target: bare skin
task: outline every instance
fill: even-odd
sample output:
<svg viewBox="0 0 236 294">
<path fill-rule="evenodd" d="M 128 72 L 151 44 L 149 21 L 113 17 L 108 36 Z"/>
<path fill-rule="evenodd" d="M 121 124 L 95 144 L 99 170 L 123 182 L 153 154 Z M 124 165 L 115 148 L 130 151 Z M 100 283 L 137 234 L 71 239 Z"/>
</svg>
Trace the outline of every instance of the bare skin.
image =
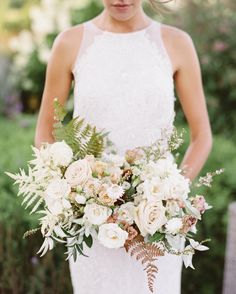
<svg viewBox="0 0 236 294">
<path fill-rule="evenodd" d="M 212 147 L 212 136 L 202 83 L 201 70 L 197 54 L 191 37 L 184 31 L 172 26 L 162 24 L 161 32 L 164 44 L 171 60 L 176 90 L 185 116 L 187 120 L 190 131 L 190 142 L 183 159 L 181 163 L 181 168 L 186 168 L 185 177 L 186 175 L 192 182 L 199 173 L 207 159 Z M 35 135 L 35 146 L 39 148 L 42 142 L 53 142 L 52 129 L 54 120 L 53 115 L 53 100 L 56 96 L 63 105 L 67 100 L 73 79 L 72 71 L 77 53 L 79 49 L 83 33 L 83 24 L 79 24 L 59 34 L 55 40 L 52 48 L 51 55 L 47 68 L 45 85 Z M 150 19 L 144 12 L 141 5 L 141 0 L 134 0 L 128 2 L 124 0 L 103 0 L 104 8 L 101 14 L 92 20 L 99 28 L 114 32 L 127 32 L 139 30 L 144 28 L 150 23 Z M 124 11 L 120 12 L 112 5 L 118 3 L 132 4 Z"/>
</svg>

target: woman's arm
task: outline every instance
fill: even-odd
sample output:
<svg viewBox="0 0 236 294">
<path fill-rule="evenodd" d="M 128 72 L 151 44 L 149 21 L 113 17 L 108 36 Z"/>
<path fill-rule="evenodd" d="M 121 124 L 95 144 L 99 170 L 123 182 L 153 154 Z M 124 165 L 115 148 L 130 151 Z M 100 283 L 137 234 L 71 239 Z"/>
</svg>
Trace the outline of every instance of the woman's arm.
<svg viewBox="0 0 236 294">
<path fill-rule="evenodd" d="M 190 129 L 190 143 L 181 164 L 181 168 L 187 169 L 186 170 L 185 176 L 189 178 L 192 182 L 199 173 L 207 159 L 212 147 L 212 136 L 206 104 L 202 81 L 200 65 L 196 51 L 191 37 L 185 32 L 181 31 L 178 36 L 178 40 L 176 40 L 176 49 L 178 52 L 178 69 L 175 74 L 175 83 L 176 91 L 180 100 L 181 105 Z"/>
<path fill-rule="evenodd" d="M 71 71 L 77 52 L 78 48 L 79 41 L 81 38 L 82 31 L 80 27 L 70 29 L 59 34 L 55 40 L 52 47 L 50 59 L 47 66 L 45 83 L 42 100 L 37 123 L 35 135 L 35 146 L 40 147 L 41 143 L 46 142 L 52 143 L 54 140 L 52 133 L 54 120 L 54 113 L 53 102 L 54 98 L 58 98 L 59 102 L 64 105 L 68 97 L 73 77 Z M 76 40 L 75 37 L 75 32 L 76 34 Z"/>
</svg>

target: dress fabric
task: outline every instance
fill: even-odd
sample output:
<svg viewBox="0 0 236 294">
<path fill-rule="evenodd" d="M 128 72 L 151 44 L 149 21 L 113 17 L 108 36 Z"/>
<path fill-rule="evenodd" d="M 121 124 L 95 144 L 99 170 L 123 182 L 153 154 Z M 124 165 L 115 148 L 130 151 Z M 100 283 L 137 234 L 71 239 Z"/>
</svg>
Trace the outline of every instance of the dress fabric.
<svg viewBox="0 0 236 294">
<path fill-rule="evenodd" d="M 89 123 L 109 132 L 109 137 L 115 144 L 118 154 L 123 155 L 126 149 L 150 144 L 160 137 L 162 128 L 172 129 L 175 115 L 174 106 L 175 99 L 172 65 L 162 38 L 161 23 L 152 19 L 146 28 L 128 33 L 119 33 L 103 30 L 94 24 L 93 19 L 83 23 L 83 33 L 82 42 L 73 68 L 74 82 L 74 111 L 73 115 L 83 117 Z M 95 239 L 91 249 L 85 247 L 85 253 L 90 257 L 79 256 L 75 263 L 71 257 L 69 262 L 72 285 L 74 294 L 145 294 L 149 293 L 148 285 L 145 271 L 140 263 L 126 253 L 124 248 L 110 249 L 104 247 Z M 156 264 L 159 269 L 155 283 L 154 293 L 163 294 L 181 294 L 181 286 L 182 257 L 168 254 L 158 258 Z"/>
</svg>

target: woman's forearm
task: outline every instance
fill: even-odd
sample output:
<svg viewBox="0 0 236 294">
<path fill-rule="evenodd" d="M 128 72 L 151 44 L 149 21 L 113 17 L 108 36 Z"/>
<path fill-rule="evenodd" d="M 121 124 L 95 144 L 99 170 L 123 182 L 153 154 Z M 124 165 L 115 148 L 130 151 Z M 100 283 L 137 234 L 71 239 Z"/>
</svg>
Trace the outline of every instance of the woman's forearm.
<svg viewBox="0 0 236 294">
<path fill-rule="evenodd" d="M 192 181 L 197 177 L 205 163 L 211 150 L 212 146 L 212 139 L 211 135 L 206 137 L 201 137 L 197 138 L 191 142 L 188 148 L 180 165 L 180 168 L 184 170 L 184 175 Z"/>
<path fill-rule="evenodd" d="M 34 144 L 36 148 L 41 148 L 39 147 L 43 144 L 41 143 L 53 143 L 55 140 L 53 136 L 54 135 L 46 134 L 42 134 L 38 133 L 38 135 L 37 133 L 34 140 Z"/>
</svg>

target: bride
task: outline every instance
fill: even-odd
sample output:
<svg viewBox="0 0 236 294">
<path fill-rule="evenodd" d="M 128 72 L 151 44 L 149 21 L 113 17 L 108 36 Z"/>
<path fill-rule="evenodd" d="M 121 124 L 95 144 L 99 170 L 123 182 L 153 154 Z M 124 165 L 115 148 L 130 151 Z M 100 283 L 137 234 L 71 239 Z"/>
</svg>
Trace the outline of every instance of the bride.
<svg viewBox="0 0 236 294">
<path fill-rule="evenodd" d="M 176 98 L 174 94 L 174 85 L 190 130 L 190 143 L 181 164 L 186 171 L 185 176 L 192 180 L 198 175 L 208 156 L 212 145 L 212 137 L 202 83 L 200 66 L 194 45 L 190 36 L 185 32 L 173 26 L 166 25 L 148 17 L 142 9 L 142 0 L 103 0 L 104 10 L 96 17 L 62 32 L 57 37 L 53 45 L 50 59 L 47 68 L 46 79 L 42 102 L 37 124 L 35 139 L 35 144 L 38 148 L 42 142 L 53 142 L 52 130 L 53 122 L 53 100 L 56 96 L 61 103 L 65 103 L 69 94 L 72 82 L 74 80 L 74 116 L 80 115 L 88 122 L 102 128 L 110 132 L 110 138 L 116 145 L 119 155 L 129 148 L 152 143 L 160 134 L 160 129 L 173 127 L 175 113 L 174 104 Z M 134 293 L 143 294 L 148 293 L 146 277 L 141 265 L 127 254 L 123 248 L 116 250 L 109 250 L 95 241 L 92 249 L 84 250 L 89 257 L 80 256 L 75 263 L 71 258 L 69 264 L 74 294 L 130 294 Z M 179 294 L 181 290 L 181 279 L 182 257 L 168 254 L 158 259 L 157 264 L 159 271 L 154 292 L 160 294 Z M 155 0 L 149 0 L 153 5 Z"/>
</svg>

